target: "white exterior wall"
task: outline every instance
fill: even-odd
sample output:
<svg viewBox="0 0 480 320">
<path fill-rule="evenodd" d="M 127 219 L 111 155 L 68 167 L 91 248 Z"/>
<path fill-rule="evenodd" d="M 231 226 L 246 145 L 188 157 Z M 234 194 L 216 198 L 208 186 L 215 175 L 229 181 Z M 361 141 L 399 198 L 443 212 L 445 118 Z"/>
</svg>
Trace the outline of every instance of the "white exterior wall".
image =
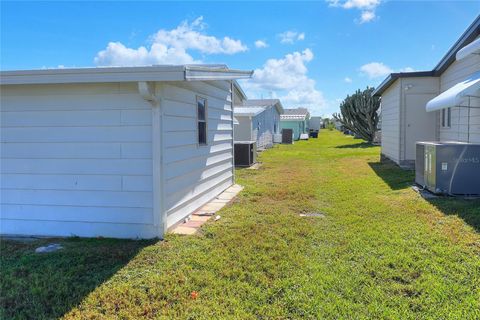
<svg viewBox="0 0 480 320">
<path fill-rule="evenodd" d="M 432 113 L 426 112 L 425 106 L 428 101 L 439 94 L 439 81 L 438 77 L 407 77 L 399 79 L 400 85 L 401 103 L 400 116 L 400 164 L 403 162 L 410 162 L 415 161 L 415 157 L 416 141 L 428 141 L 437 140 L 438 134 L 436 131 L 437 115 Z"/>
<path fill-rule="evenodd" d="M 189 82 L 162 82 L 155 85 L 159 106 L 154 107 L 139 94 L 137 83 L 80 84 L 58 85 L 22 85 L 2 86 L 1 109 L 1 170 L 0 174 L 1 210 L 0 233 L 29 235 L 140 238 L 160 237 L 163 227 L 170 227 L 190 214 L 234 183 L 231 94 L 229 81 Z M 208 146 L 198 146 L 197 117 L 197 95 L 207 99 L 207 112 Z"/>
<path fill-rule="evenodd" d="M 215 197 L 234 183 L 233 168 L 233 155 L 232 108 L 230 86 L 229 81 L 201 82 L 194 81 L 190 82 L 162 83 L 157 94 L 162 98 L 161 105 L 163 112 L 163 129 L 164 135 L 163 143 L 164 179 L 165 189 L 164 194 L 165 204 L 164 208 L 167 212 L 167 227 L 170 227 L 178 222 Z M 198 146 L 196 115 L 197 113 L 196 99 L 197 95 L 207 99 L 207 110 L 208 146 Z"/>
<path fill-rule="evenodd" d="M 400 81 L 396 80 L 382 95 L 381 103 L 382 113 L 382 121 L 381 126 L 382 130 L 381 145 L 381 153 L 393 161 L 399 164 L 400 158 L 400 110 L 401 106 L 400 97 L 401 94 L 400 89 Z"/>
<path fill-rule="evenodd" d="M 234 141 L 249 141 L 254 140 L 252 136 L 252 121 L 251 117 L 247 116 L 235 116 L 239 123 L 235 125 L 234 126 Z"/>
<path fill-rule="evenodd" d="M 451 128 L 442 128 L 439 122 L 440 141 L 456 141 L 480 143 L 480 108 L 480 99 L 471 98 L 471 104 L 478 108 L 470 108 L 470 126 L 468 126 L 469 112 L 468 108 L 463 108 L 455 107 L 451 109 Z M 480 55 L 471 55 L 463 59 L 452 63 L 443 73 L 440 77 L 440 89 L 442 93 L 456 84 L 464 80 L 474 73 L 480 71 Z M 469 141 L 468 141 L 468 128 L 470 132 Z M 440 114 L 439 110 L 436 114 Z"/>
<path fill-rule="evenodd" d="M 158 234 L 153 226 L 152 195 L 152 107 L 138 94 L 137 83 L 111 84 L 28 85 L 2 86 L 1 103 L 1 234 L 12 234 L 72 236 L 143 237 L 154 237 Z"/>
</svg>

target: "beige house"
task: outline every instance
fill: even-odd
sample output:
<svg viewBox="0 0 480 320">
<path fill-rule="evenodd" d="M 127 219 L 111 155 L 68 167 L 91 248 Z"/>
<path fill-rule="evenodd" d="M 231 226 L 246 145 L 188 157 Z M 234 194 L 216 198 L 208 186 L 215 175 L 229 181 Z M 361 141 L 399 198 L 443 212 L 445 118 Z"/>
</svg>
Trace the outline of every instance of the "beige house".
<svg viewBox="0 0 480 320">
<path fill-rule="evenodd" d="M 373 93 L 377 96 L 381 96 L 382 117 L 381 121 L 382 133 L 382 156 L 388 158 L 401 166 L 410 167 L 415 163 L 415 141 L 457 141 L 475 143 L 480 143 L 480 15 L 461 36 L 432 71 L 397 73 L 391 73 Z"/>
</svg>

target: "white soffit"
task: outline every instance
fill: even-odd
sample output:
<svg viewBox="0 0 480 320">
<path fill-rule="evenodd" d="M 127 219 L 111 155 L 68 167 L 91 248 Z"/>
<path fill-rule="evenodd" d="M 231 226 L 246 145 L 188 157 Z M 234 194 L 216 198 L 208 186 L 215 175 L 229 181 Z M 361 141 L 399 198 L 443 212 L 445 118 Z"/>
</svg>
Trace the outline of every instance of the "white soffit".
<svg viewBox="0 0 480 320">
<path fill-rule="evenodd" d="M 457 84 L 451 88 L 447 90 L 428 102 L 426 106 L 426 111 L 429 112 L 439 110 L 446 108 L 453 107 L 461 105 L 465 97 L 472 96 L 479 96 L 480 86 L 480 72 L 477 72 L 467 79 Z"/>
<path fill-rule="evenodd" d="M 265 111 L 265 109 L 261 107 L 239 107 L 235 106 L 234 109 L 234 115 L 237 116 L 255 116 Z"/>
<path fill-rule="evenodd" d="M 463 59 L 472 54 L 480 54 L 480 38 L 478 38 L 468 45 L 459 50 L 456 54 L 456 60 L 460 60 Z"/>
</svg>

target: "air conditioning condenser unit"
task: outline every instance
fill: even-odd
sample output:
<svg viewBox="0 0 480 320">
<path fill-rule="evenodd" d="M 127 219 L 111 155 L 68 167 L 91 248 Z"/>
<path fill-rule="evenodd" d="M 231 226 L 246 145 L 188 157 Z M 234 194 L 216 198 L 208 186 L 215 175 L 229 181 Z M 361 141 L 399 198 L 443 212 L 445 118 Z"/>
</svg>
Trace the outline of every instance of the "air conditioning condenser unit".
<svg viewBox="0 0 480 320">
<path fill-rule="evenodd" d="M 459 142 L 417 142 L 416 147 L 416 161 L 415 165 L 416 171 L 415 179 L 416 183 L 437 194 L 458 195 L 480 195 L 480 144 L 465 143 Z"/>
</svg>

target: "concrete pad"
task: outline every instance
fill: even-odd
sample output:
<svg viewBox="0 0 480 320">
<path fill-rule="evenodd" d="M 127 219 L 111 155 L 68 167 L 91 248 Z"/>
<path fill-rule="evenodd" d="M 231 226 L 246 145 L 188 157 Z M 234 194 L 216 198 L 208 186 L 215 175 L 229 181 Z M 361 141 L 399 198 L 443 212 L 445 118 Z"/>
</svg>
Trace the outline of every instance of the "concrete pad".
<svg viewBox="0 0 480 320">
<path fill-rule="evenodd" d="M 215 212 L 221 209 L 225 206 L 227 202 L 213 202 L 209 203 L 200 209 L 203 211 L 211 212 Z"/>
<path fill-rule="evenodd" d="M 250 170 L 257 170 L 261 167 L 261 163 L 257 163 L 259 162 L 256 163 L 246 169 Z"/>
<path fill-rule="evenodd" d="M 207 221 L 195 221 L 189 220 L 181 225 L 182 227 L 197 228 L 198 228 L 206 222 Z"/>
<path fill-rule="evenodd" d="M 185 227 L 181 225 L 178 226 L 171 230 L 172 233 L 176 234 L 191 235 L 196 233 L 197 229 L 198 228 Z"/>
<path fill-rule="evenodd" d="M 195 214 L 194 213 L 191 217 L 191 221 L 198 221 L 205 222 L 211 217 L 209 216 L 201 215 Z"/>
<path fill-rule="evenodd" d="M 239 192 L 243 190 L 243 187 L 238 185 L 233 185 L 227 189 L 213 200 L 206 204 L 194 213 L 192 214 L 190 219 L 183 223 L 179 224 L 169 231 L 176 234 L 190 235 L 195 234 L 198 229 L 213 216 L 220 210 L 228 204 L 237 196 Z"/>
</svg>

